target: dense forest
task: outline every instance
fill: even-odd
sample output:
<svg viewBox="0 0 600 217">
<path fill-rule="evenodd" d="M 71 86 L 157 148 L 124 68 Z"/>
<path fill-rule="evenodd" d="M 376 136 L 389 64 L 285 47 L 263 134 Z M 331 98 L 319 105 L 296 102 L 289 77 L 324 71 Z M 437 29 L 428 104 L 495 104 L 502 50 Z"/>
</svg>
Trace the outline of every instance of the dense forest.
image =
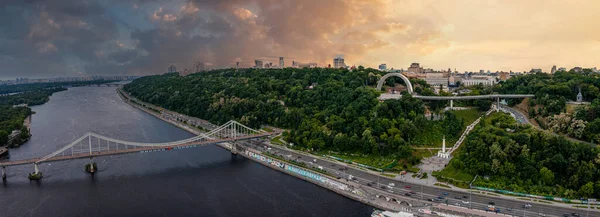
<svg viewBox="0 0 600 217">
<path fill-rule="evenodd" d="M 549 130 L 576 138 L 591 142 L 596 144 L 600 143 L 600 75 L 593 73 L 587 68 L 582 72 L 573 72 L 559 71 L 553 74 L 539 73 L 514 77 L 497 85 L 496 90 L 501 93 L 532 93 L 537 96 L 533 99 L 529 100 L 528 106 L 529 116 L 534 117 L 540 126 Z M 588 105 L 582 105 L 578 106 L 572 111 L 568 111 L 567 106 L 567 101 L 575 101 L 580 87 L 584 102 L 592 102 Z M 520 102 L 513 101 L 513 105 Z"/>
<path fill-rule="evenodd" d="M 267 124 L 292 130 L 286 136 L 287 141 L 293 143 L 295 148 L 299 148 L 317 151 L 326 150 L 397 157 L 404 159 L 410 164 L 417 164 L 419 159 L 413 156 L 411 146 L 422 146 L 440 143 L 443 135 L 449 138 L 459 137 L 464 123 L 451 113 L 447 113 L 443 121 L 429 121 L 424 115 L 425 109 L 422 101 L 405 94 L 401 100 L 388 100 L 381 102 L 376 98 L 381 94 L 373 88 L 383 73 L 377 70 L 360 68 L 353 70 L 320 68 L 252 69 L 226 69 L 194 74 L 182 77 L 175 73 L 139 78 L 123 88 L 139 99 L 165 108 L 220 124 L 233 119 L 254 128 Z M 388 84 L 392 85 L 400 79 L 390 78 Z"/>
<path fill-rule="evenodd" d="M 45 103 L 49 100 L 49 96 L 56 92 L 67 90 L 66 88 L 60 87 L 56 87 L 52 88 L 36 90 L 23 93 L 17 94 L 12 95 L 0 96 L 0 105 L 15 105 L 26 104 L 29 106 L 40 105 Z"/>
<path fill-rule="evenodd" d="M 0 95 L 12 93 L 20 93 L 45 89 L 51 89 L 59 87 L 72 86 L 80 86 L 109 83 L 117 81 L 112 80 L 94 80 L 92 81 L 84 81 L 62 82 L 40 83 L 23 84 L 13 85 L 0 85 Z"/>
<path fill-rule="evenodd" d="M 21 135 L 18 136 L 12 144 L 20 144 L 29 138 L 29 133 L 26 127 L 23 126 L 23 121 L 33 112 L 27 107 L 17 107 L 2 105 L 0 105 L 0 146 L 7 144 L 8 137 L 13 130 L 22 130 Z"/>
<path fill-rule="evenodd" d="M 509 115 L 498 113 L 483 120 L 468 136 L 462 147 L 458 150 L 459 154 L 451 161 L 447 169 L 480 176 L 472 185 L 543 195 L 552 195 L 570 198 L 591 197 L 600 197 L 600 148 L 586 144 L 570 142 L 563 137 L 554 136 L 535 129 L 528 125 L 520 125 Z"/>
</svg>

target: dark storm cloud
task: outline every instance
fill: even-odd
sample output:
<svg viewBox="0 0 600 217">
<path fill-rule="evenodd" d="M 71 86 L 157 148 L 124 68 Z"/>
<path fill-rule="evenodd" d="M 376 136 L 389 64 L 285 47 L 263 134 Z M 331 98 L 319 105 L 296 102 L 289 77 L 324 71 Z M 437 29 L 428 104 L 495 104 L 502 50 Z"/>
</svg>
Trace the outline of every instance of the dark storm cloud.
<svg viewBox="0 0 600 217">
<path fill-rule="evenodd" d="M 176 64 L 179 69 L 190 68 L 195 61 L 203 61 L 215 67 L 228 67 L 240 60 L 245 67 L 253 64 L 254 59 L 270 56 L 288 56 L 304 62 L 312 61 L 325 64 L 338 53 L 345 53 L 347 57 L 357 57 L 370 50 L 385 47 L 387 43 L 376 38 L 376 34 L 362 34 L 356 27 L 384 22 L 385 18 L 379 12 L 386 5 L 381 1 L 353 0 L 200 0 L 181 1 L 147 0 L 117 1 L 111 0 L 106 4 L 98 0 L 59 0 L 53 1 L 31 0 L 27 1 L 1 1 L 0 6 L 0 62 L 3 66 L 0 76 L 37 76 L 117 74 L 138 74 L 163 73 L 170 64 Z M 127 21 L 128 17 L 115 17 L 111 10 L 125 10 L 131 13 L 142 14 L 151 28 L 141 28 Z M 337 37 L 351 31 L 353 35 L 360 35 L 360 40 L 347 40 Z M 114 9 L 111 5 L 118 5 L 123 8 Z"/>
</svg>

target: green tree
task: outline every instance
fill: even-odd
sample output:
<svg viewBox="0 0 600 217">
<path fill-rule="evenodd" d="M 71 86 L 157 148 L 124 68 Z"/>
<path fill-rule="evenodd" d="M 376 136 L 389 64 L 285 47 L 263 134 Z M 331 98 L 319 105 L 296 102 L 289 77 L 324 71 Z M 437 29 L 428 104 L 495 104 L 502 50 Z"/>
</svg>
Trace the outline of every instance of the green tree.
<svg viewBox="0 0 600 217">
<path fill-rule="evenodd" d="M 540 170 L 539 175 L 540 173 L 541 181 L 546 185 L 552 185 L 554 181 L 554 173 L 546 167 L 542 167 Z"/>
<path fill-rule="evenodd" d="M 582 186 L 579 191 L 579 195 L 586 198 L 590 198 L 594 193 L 594 183 L 592 182 L 588 182 L 588 183 Z"/>
</svg>

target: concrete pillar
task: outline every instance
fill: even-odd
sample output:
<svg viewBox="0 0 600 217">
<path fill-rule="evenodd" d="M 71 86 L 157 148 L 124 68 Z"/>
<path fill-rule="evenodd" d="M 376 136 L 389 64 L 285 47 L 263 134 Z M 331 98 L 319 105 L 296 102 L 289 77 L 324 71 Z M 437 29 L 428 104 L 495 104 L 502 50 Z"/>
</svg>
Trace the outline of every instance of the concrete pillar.
<svg viewBox="0 0 600 217">
<path fill-rule="evenodd" d="M 445 139 L 445 135 L 443 138 L 443 142 L 442 153 L 446 153 Z"/>
<path fill-rule="evenodd" d="M 500 108 L 500 99 L 498 96 L 497 100 L 497 104 L 496 111 L 499 112 Z"/>
<path fill-rule="evenodd" d="M 6 172 L 6 167 L 4 166 L 2 166 L 2 179 L 5 180 L 7 175 Z"/>
<path fill-rule="evenodd" d="M 231 149 L 231 151 L 230 149 L 232 155 L 237 155 L 237 146 L 235 142 L 232 142 Z"/>
<path fill-rule="evenodd" d="M 90 173 L 94 173 L 95 172 L 94 163 L 92 159 L 90 159 Z"/>
<path fill-rule="evenodd" d="M 450 100 L 450 110 L 453 110 L 453 100 Z"/>
<path fill-rule="evenodd" d="M 38 166 L 37 163 L 34 163 L 34 174 L 38 174 L 39 172 Z"/>
</svg>

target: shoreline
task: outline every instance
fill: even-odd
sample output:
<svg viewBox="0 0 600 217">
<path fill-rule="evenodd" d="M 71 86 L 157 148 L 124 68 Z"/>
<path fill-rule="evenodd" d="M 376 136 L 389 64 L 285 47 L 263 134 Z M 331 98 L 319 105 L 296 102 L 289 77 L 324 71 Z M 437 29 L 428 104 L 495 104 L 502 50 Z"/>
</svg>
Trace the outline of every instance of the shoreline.
<svg viewBox="0 0 600 217">
<path fill-rule="evenodd" d="M 300 175 L 291 172 L 276 166 L 272 165 L 250 156 L 245 152 L 240 152 L 238 155 L 242 156 L 257 163 L 261 165 L 280 172 L 308 182 L 316 185 L 348 198 L 375 208 L 385 210 L 397 212 L 402 210 L 389 207 L 381 206 L 383 205 L 373 202 L 369 201 L 359 196 L 347 191 L 339 190 L 335 188 L 325 185 L 325 184 Z M 200 130 L 193 129 L 189 126 L 179 122 L 165 118 L 156 112 L 142 107 L 141 105 L 131 102 L 131 97 L 125 95 L 124 91 L 120 88 L 117 88 L 117 92 L 120 98 L 126 103 L 136 108 L 162 120 L 179 128 L 189 132 L 196 135 L 201 134 Z M 217 145 L 227 150 L 231 149 L 224 144 L 217 144 Z M 245 148 L 248 150 L 249 148 Z"/>
</svg>

